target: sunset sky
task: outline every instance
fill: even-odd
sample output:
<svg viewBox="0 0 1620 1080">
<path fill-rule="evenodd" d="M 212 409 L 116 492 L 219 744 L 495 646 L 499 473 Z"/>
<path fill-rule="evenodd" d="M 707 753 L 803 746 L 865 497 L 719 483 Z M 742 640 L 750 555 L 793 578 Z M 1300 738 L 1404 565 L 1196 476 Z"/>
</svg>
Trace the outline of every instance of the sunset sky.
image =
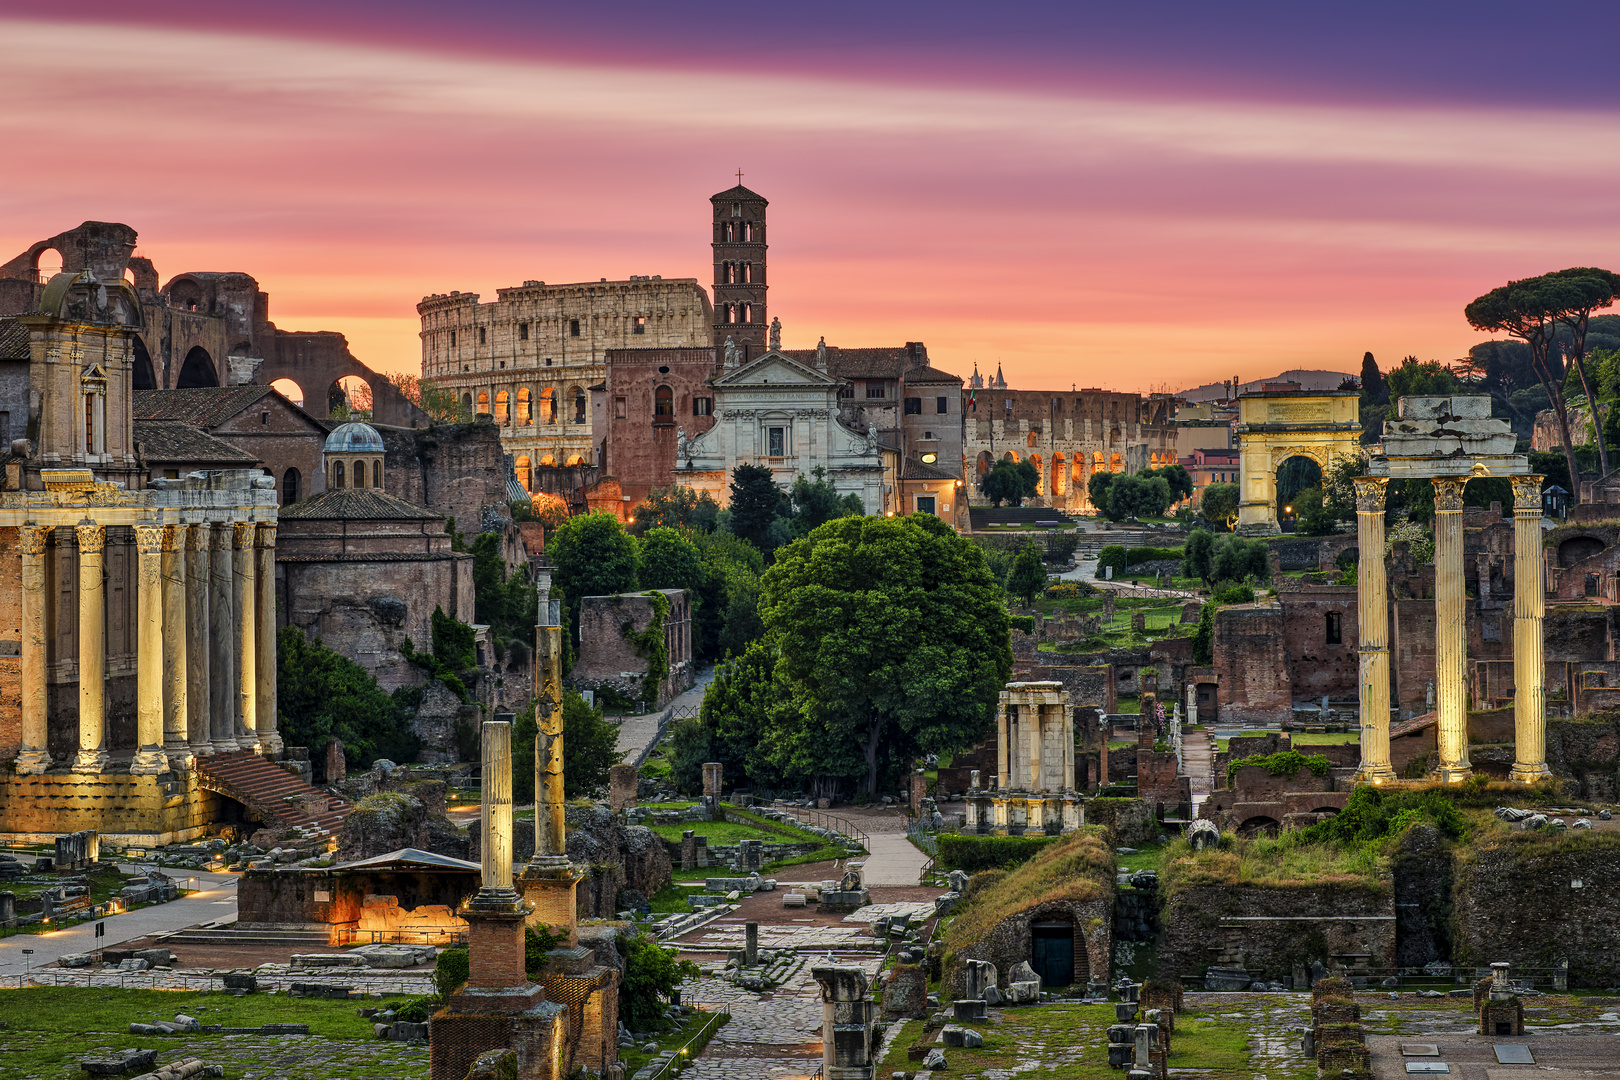
<svg viewBox="0 0 1620 1080">
<path fill-rule="evenodd" d="M 1367 349 L 1386 367 L 1406 354 L 1448 361 L 1480 339 L 1461 318 L 1465 302 L 1502 281 L 1574 265 L 1620 266 L 1620 85 L 1613 54 L 1620 18 L 1612 4 L 1400 3 L 850 3 L 735 5 L 366 0 L 128 4 L 0 1 L 0 261 L 87 218 L 132 224 L 164 280 L 186 270 L 245 270 L 271 294 L 271 316 L 282 328 L 344 331 L 358 357 L 380 371 L 419 369 L 416 303 L 426 293 L 632 275 L 709 278 L 707 196 L 743 180 L 771 201 L 770 306 L 790 347 L 926 342 L 936 365 L 961 374 L 1001 363 L 1014 387 L 1176 388 L 1304 366 L 1356 370 Z"/>
</svg>

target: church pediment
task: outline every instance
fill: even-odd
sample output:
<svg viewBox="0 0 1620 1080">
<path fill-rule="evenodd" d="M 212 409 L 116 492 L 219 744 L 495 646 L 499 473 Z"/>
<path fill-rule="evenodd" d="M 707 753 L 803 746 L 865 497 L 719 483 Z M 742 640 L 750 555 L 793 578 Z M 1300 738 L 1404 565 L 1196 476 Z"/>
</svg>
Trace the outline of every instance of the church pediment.
<svg viewBox="0 0 1620 1080">
<path fill-rule="evenodd" d="M 716 388 L 733 389 L 768 386 L 786 386 L 832 388 L 840 385 L 842 381 L 774 350 L 752 360 L 740 368 L 727 372 L 712 382 Z"/>
</svg>

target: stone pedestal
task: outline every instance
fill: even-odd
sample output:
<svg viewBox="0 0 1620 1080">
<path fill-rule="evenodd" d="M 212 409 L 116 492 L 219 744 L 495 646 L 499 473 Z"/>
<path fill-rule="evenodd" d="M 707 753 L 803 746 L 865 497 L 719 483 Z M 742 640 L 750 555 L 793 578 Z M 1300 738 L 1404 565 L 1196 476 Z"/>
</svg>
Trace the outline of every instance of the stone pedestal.
<svg viewBox="0 0 1620 1080">
<path fill-rule="evenodd" d="M 1436 512 L 1434 522 L 1436 583 L 1435 587 L 1437 742 L 1439 761 L 1436 778 L 1444 782 L 1458 782 L 1472 775 L 1467 746 L 1467 691 L 1465 679 L 1467 641 L 1462 519 L 1464 479 L 1448 477 L 1433 479 Z"/>
<path fill-rule="evenodd" d="M 873 1066 L 873 1040 L 876 1018 L 876 1005 L 867 998 L 867 977 L 860 968 L 831 966 L 812 968 L 812 975 L 821 986 L 823 1001 L 823 1080 L 871 1080 Z"/>
<path fill-rule="evenodd" d="M 752 967 L 757 965 L 758 943 L 758 923 L 753 921 L 745 922 L 745 933 L 744 960 L 745 966 Z"/>
<path fill-rule="evenodd" d="M 551 866 L 537 859 L 526 865 L 515 886 L 530 909 L 527 918 L 527 925 L 548 927 L 563 934 L 562 946 L 571 948 L 578 943 L 577 886 L 584 876 L 564 860 L 561 866 Z"/>
<path fill-rule="evenodd" d="M 1389 732 L 1390 665 L 1387 586 L 1384 557 L 1385 535 L 1385 498 L 1388 481 L 1384 478 L 1359 478 L 1354 481 L 1357 503 L 1359 563 L 1357 567 L 1360 682 L 1359 707 L 1361 730 L 1361 760 L 1357 780 L 1382 784 L 1396 778 L 1390 761 Z"/>
<path fill-rule="evenodd" d="M 1552 775 L 1545 761 L 1545 693 L 1543 623 L 1545 594 L 1541 518 L 1540 476 L 1513 477 L 1515 534 L 1514 653 L 1515 693 L 1515 763 L 1508 778 L 1515 783 L 1535 783 Z"/>
<path fill-rule="evenodd" d="M 609 807 L 616 812 L 636 804 L 638 787 L 638 773 L 634 766 L 627 764 L 610 766 L 609 775 Z"/>
</svg>

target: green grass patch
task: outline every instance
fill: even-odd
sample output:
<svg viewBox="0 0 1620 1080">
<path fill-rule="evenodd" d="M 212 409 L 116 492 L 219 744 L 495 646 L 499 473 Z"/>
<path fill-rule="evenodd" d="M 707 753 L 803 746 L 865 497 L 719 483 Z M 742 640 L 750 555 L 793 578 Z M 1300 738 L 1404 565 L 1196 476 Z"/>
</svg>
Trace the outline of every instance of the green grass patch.
<svg viewBox="0 0 1620 1080">
<path fill-rule="evenodd" d="M 1289 737 L 1289 741 L 1294 745 L 1340 745 L 1356 743 L 1360 743 L 1360 732 L 1319 733 L 1303 732 L 1292 732 Z"/>
<path fill-rule="evenodd" d="M 1381 852 L 1373 846 L 1301 841 L 1297 832 L 1272 839 L 1234 840 L 1228 847 L 1194 852 L 1183 838 L 1173 839 L 1161 858 L 1160 877 L 1165 894 L 1191 887 L 1248 885 L 1280 888 L 1327 886 L 1384 893 L 1390 886 L 1383 875 L 1388 863 Z"/>
</svg>

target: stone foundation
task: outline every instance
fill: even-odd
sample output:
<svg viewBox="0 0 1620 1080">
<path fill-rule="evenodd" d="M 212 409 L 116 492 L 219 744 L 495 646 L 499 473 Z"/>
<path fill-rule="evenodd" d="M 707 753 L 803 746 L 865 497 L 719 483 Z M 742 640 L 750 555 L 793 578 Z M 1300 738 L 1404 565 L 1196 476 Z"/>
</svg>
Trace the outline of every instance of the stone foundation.
<svg viewBox="0 0 1620 1080">
<path fill-rule="evenodd" d="M 220 815 L 222 797 L 199 787 L 197 772 L 163 775 L 49 773 L 36 775 L 0 774 L 0 834 L 40 837 L 47 841 L 61 834 L 88 830 L 100 833 L 102 841 L 120 845 L 155 846 L 189 841 L 204 835 Z"/>
</svg>

